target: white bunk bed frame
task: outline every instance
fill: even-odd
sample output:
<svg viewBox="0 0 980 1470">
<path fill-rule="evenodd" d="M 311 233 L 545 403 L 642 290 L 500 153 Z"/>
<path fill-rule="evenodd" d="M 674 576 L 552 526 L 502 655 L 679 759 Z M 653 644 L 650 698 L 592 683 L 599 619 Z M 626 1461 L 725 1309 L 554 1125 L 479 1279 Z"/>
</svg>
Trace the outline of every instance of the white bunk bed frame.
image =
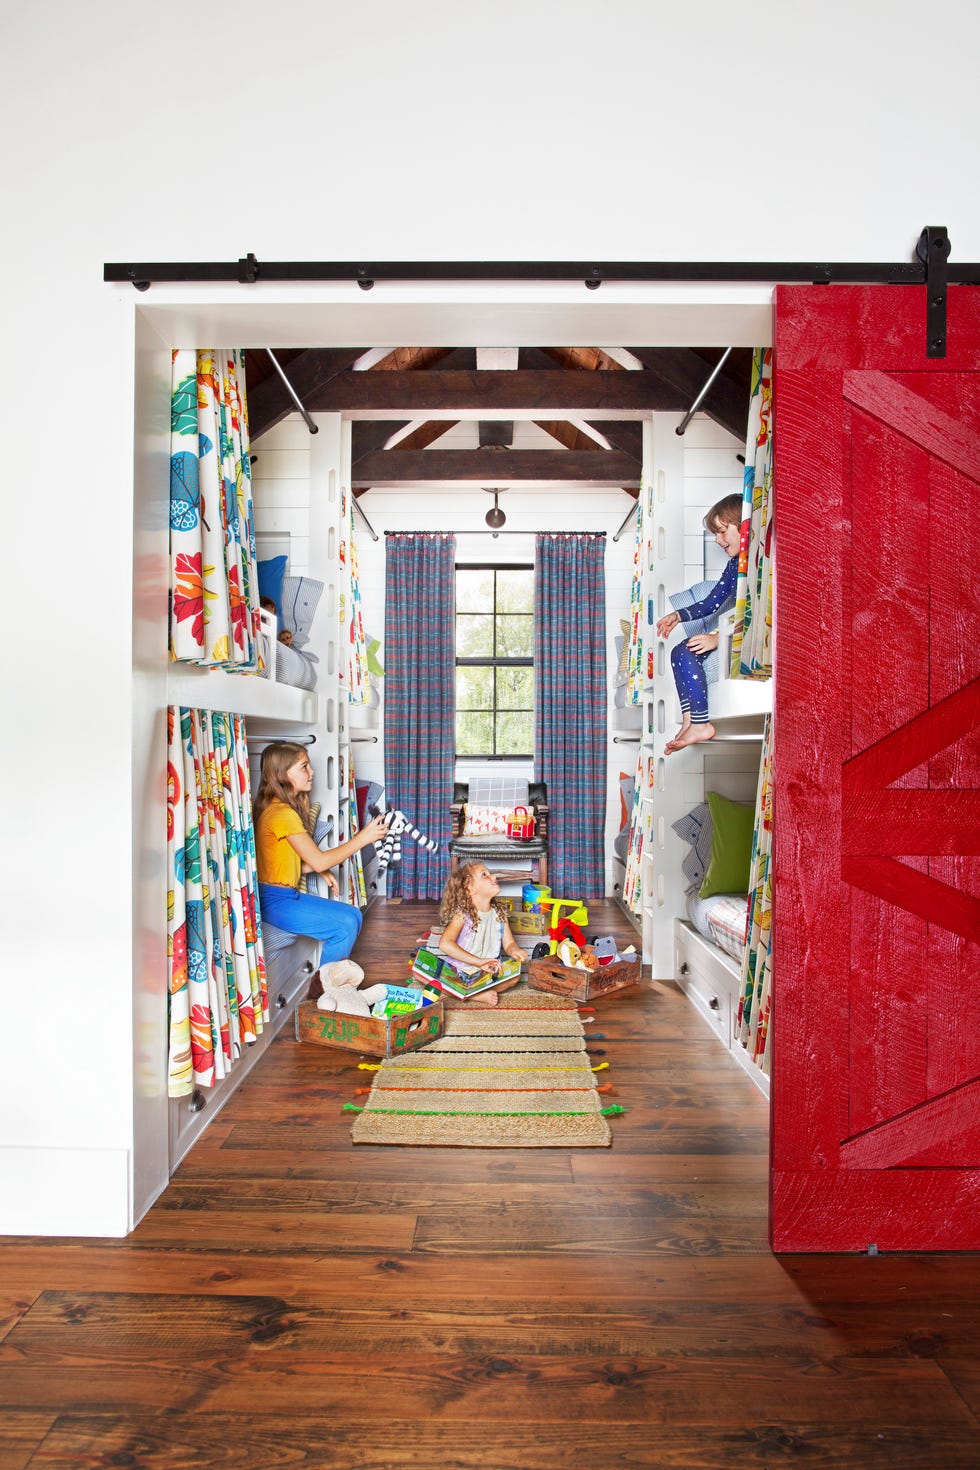
<svg viewBox="0 0 980 1470">
<path fill-rule="evenodd" d="M 703 937 L 686 919 L 685 880 L 681 870 L 685 849 L 671 826 L 703 796 L 705 762 L 715 760 L 720 747 L 737 744 L 761 746 L 765 717 L 772 708 L 772 681 L 733 679 L 728 674 L 734 614 L 719 619 L 719 679 L 709 686 L 709 714 L 717 732 L 714 741 L 666 757 L 663 750 L 673 731 L 676 706 L 665 641 L 656 636 L 655 623 L 668 610 L 667 595 L 678 588 L 678 569 L 684 565 L 685 507 L 685 450 L 672 416 L 657 414 L 645 428 L 644 461 L 649 470 L 640 489 L 645 565 L 644 604 L 648 614 L 645 640 L 654 651 L 654 678 L 644 692 L 641 731 L 643 791 L 642 922 L 644 957 L 655 977 L 672 977 L 761 1092 L 768 1098 L 771 1080 L 750 1057 L 736 1034 L 741 963 Z"/>
</svg>

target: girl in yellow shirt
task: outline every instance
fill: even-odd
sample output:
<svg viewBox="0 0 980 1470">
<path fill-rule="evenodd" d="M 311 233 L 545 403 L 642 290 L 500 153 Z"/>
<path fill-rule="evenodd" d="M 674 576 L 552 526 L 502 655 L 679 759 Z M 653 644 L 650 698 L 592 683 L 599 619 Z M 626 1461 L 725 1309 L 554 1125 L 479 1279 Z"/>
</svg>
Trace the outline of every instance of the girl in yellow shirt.
<svg viewBox="0 0 980 1470">
<path fill-rule="evenodd" d="M 267 922 L 290 933 L 321 940 L 321 976 L 324 984 L 363 979 L 360 967 L 345 965 L 343 978 L 338 963 L 348 960 L 362 925 L 361 909 L 337 900 L 300 892 L 298 885 L 303 872 L 322 873 L 332 894 L 340 893 L 337 880 L 329 870 L 359 850 L 384 838 L 386 831 L 383 821 L 376 817 L 352 837 L 334 849 L 320 850 L 308 831 L 313 770 L 305 745 L 279 740 L 267 746 L 262 754 L 259 789 L 253 805 L 261 917 Z"/>
</svg>

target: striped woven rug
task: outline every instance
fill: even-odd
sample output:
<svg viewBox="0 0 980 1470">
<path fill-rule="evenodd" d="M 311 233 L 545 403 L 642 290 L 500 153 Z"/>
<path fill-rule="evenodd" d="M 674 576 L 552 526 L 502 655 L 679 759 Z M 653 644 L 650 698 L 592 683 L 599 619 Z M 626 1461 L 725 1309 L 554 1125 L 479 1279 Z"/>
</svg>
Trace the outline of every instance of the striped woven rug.
<svg viewBox="0 0 980 1470">
<path fill-rule="evenodd" d="M 604 1147 L 613 1138 L 606 1114 L 623 1110 L 603 1107 L 592 1062 L 585 1050 L 586 1031 L 573 1002 L 521 986 L 500 995 L 498 1007 L 483 1011 L 460 1005 L 447 1010 L 444 1036 L 420 1049 L 380 1063 L 368 1097 L 351 1129 L 354 1144 L 483 1147 Z"/>
</svg>

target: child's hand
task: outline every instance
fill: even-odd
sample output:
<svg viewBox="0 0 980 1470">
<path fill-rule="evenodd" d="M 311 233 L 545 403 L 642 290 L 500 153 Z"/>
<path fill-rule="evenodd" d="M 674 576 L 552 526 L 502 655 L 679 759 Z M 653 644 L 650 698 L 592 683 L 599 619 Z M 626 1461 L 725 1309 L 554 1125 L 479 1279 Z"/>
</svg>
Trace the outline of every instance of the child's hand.
<svg viewBox="0 0 980 1470">
<path fill-rule="evenodd" d="M 660 637 L 665 638 L 670 634 L 680 621 L 680 614 L 675 610 L 666 615 L 657 622 L 656 630 Z"/>
<path fill-rule="evenodd" d="M 706 654 L 718 647 L 719 639 L 719 634 L 715 632 L 696 635 L 687 640 L 687 645 L 695 654 Z"/>
<path fill-rule="evenodd" d="M 500 972 L 500 963 L 499 959 L 488 959 L 481 962 L 480 969 L 487 974 L 494 975 Z"/>
</svg>

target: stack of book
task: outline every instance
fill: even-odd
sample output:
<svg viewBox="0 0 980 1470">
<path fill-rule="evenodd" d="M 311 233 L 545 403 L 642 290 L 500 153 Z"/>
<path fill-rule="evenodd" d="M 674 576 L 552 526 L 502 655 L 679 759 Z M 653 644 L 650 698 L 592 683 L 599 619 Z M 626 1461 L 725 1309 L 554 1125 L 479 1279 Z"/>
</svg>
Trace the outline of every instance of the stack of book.
<svg viewBox="0 0 980 1470">
<path fill-rule="evenodd" d="M 522 969 L 521 961 L 509 958 L 501 958 L 499 973 L 491 974 L 477 967 L 457 968 L 444 957 L 423 945 L 416 954 L 412 966 L 412 975 L 424 982 L 437 984 L 443 990 L 463 999 L 520 976 Z"/>
</svg>

